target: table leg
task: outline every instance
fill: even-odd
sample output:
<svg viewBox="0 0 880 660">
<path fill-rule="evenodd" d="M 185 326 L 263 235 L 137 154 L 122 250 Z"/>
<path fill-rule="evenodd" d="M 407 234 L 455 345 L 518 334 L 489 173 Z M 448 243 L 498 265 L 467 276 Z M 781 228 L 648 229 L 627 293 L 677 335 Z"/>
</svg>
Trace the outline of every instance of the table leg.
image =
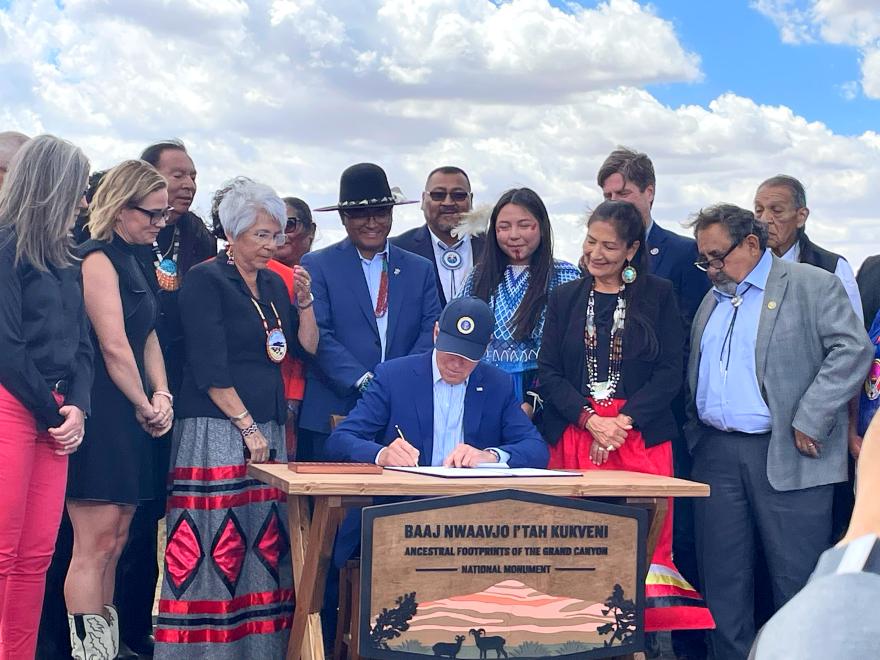
<svg viewBox="0 0 880 660">
<path fill-rule="evenodd" d="M 344 508 L 331 507 L 327 497 L 316 497 L 314 511 L 310 520 L 307 497 L 291 495 L 288 499 L 288 521 L 291 538 L 291 554 L 294 574 L 296 602 L 287 655 L 288 660 L 324 660 L 323 639 L 321 628 L 320 611 L 327 571 L 336 531 L 344 513 Z"/>
<path fill-rule="evenodd" d="M 646 568 L 649 566 L 658 542 L 660 533 L 668 512 L 668 498 L 662 497 L 647 498 L 627 497 L 625 503 L 647 508 L 649 512 L 649 525 L 646 543 L 647 557 Z"/>
</svg>

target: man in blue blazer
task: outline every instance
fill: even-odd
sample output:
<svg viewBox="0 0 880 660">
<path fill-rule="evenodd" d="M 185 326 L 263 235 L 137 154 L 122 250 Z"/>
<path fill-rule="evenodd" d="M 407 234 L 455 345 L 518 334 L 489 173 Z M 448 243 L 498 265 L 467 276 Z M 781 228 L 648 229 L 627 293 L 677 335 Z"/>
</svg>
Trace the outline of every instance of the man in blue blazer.
<svg viewBox="0 0 880 660">
<path fill-rule="evenodd" d="M 463 215 L 472 209 L 473 196 L 468 175 L 463 169 L 455 166 L 443 166 L 435 169 L 428 175 L 422 197 L 421 207 L 426 221 L 425 225 L 409 230 L 398 236 L 390 239 L 392 244 L 429 259 L 434 266 L 441 305 L 444 306 L 461 291 L 470 272 L 481 256 L 485 243 L 485 234 L 475 232 L 484 231 L 485 227 L 469 231 L 460 237 L 453 235 L 452 231 L 461 225 Z"/>
<path fill-rule="evenodd" d="M 432 466 L 472 467 L 481 463 L 504 462 L 511 467 L 545 467 L 550 456 L 545 442 L 523 411 L 512 380 L 508 374 L 480 360 L 489 342 L 494 324 L 494 316 L 487 304 L 477 297 L 454 299 L 444 310 L 434 334 L 436 339 L 435 351 L 389 361 L 377 367 L 375 380 L 349 416 L 330 435 L 326 448 L 330 460 L 373 462 L 385 466 Z"/>
<path fill-rule="evenodd" d="M 696 311 L 710 287 L 710 283 L 706 274 L 695 267 L 694 263 L 699 257 L 695 241 L 665 229 L 654 222 L 651 212 L 654 199 L 656 181 L 653 165 L 648 155 L 620 146 L 608 156 L 599 169 L 597 180 L 605 199 L 631 202 L 639 209 L 646 227 L 646 236 L 651 272 L 671 281 L 688 331 Z"/>
<path fill-rule="evenodd" d="M 304 256 L 302 263 L 311 275 L 316 319 L 319 327 L 320 337 L 317 353 L 309 366 L 301 415 L 297 454 L 298 460 L 322 460 L 323 445 L 330 428 L 330 415 L 345 415 L 353 408 L 361 393 L 370 387 L 376 365 L 385 360 L 431 350 L 432 330 L 441 311 L 433 269 L 429 261 L 387 243 L 394 205 L 404 203 L 390 188 L 384 171 L 377 165 L 364 163 L 350 167 L 342 174 L 339 205 L 316 210 L 338 210 L 348 235 L 343 241 Z"/>
</svg>

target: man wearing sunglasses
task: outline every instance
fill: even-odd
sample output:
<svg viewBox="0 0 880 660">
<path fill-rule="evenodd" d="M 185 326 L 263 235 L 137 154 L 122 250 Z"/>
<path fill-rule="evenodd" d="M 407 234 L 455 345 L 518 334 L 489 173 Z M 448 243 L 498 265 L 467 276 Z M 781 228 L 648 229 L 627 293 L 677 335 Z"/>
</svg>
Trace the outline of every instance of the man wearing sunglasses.
<svg viewBox="0 0 880 660">
<path fill-rule="evenodd" d="M 709 633 L 711 656 L 719 660 L 746 658 L 755 635 L 754 602 L 756 550 L 761 548 L 767 565 L 775 612 L 804 586 L 819 557 L 831 545 L 833 484 L 847 479 L 847 405 L 865 378 L 874 351 L 839 279 L 825 270 L 777 258 L 768 247 L 768 229 L 752 212 L 726 203 L 701 210 L 692 224 L 700 256 L 694 265 L 707 272 L 715 288 L 702 301 L 693 322 L 688 373 L 688 423 L 685 430 L 693 460 L 692 479 L 709 484 L 711 496 L 694 501 L 698 559 L 704 595 L 718 627 Z"/>
<path fill-rule="evenodd" d="M 460 292 L 468 275 L 481 254 L 485 240 L 482 234 L 466 234 L 460 237 L 453 236 L 452 230 L 462 222 L 462 215 L 471 210 L 473 197 L 468 176 L 463 169 L 453 166 L 444 166 L 435 169 L 429 174 L 422 197 L 421 206 L 426 222 L 423 226 L 407 231 L 391 240 L 392 244 L 430 260 L 434 267 L 441 306 L 444 306 Z"/>
</svg>

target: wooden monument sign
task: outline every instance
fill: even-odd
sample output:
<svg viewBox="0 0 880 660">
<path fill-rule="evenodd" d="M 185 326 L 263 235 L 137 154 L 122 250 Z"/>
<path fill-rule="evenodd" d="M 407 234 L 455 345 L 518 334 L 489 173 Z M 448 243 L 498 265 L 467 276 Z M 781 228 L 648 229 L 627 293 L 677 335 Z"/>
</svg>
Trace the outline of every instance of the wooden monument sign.
<svg viewBox="0 0 880 660">
<path fill-rule="evenodd" d="M 510 490 L 460 496 L 443 497 L 365 508 L 363 516 L 360 652 L 363 656 L 388 660 L 424 656 L 456 658 L 600 658 L 642 651 L 644 645 L 643 622 L 647 513 L 644 509 Z"/>
</svg>

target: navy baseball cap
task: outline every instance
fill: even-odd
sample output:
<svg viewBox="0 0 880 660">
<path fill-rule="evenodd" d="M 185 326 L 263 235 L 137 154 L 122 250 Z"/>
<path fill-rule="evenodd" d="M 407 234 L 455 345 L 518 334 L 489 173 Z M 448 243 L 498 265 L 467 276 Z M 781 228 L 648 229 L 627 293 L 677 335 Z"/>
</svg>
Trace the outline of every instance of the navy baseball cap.
<svg viewBox="0 0 880 660">
<path fill-rule="evenodd" d="M 435 345 L 436 350 L 454 354 L 475 362 L 480 360 L 486 351 L 494 329 L 494 314 L 485 301 L 476 297 L 464 297 L 452 300 L 444 309 L 439 320 L 439 331 Z"/>
</svg>

